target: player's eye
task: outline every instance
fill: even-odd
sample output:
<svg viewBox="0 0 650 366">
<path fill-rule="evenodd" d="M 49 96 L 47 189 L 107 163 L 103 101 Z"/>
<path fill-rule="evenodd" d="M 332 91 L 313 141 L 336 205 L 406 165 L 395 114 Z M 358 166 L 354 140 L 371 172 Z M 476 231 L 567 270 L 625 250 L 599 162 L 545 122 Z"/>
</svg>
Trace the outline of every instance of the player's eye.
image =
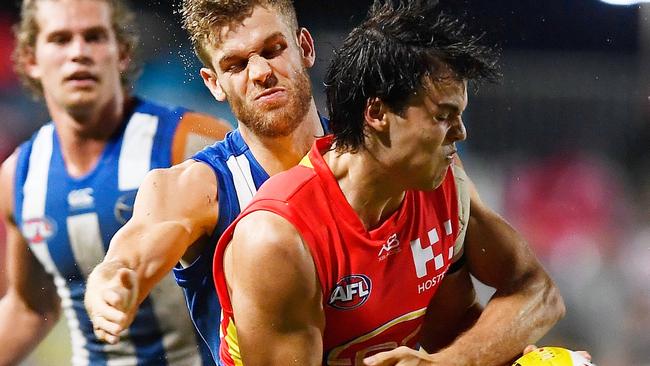
<svg viewBox="0 0 650 366">
<path fill-rule="evenodd" d="M 450 118 L 450 114 L 449 113 L 445 113 L 443 114 L 439 114 L 435 116 L 436 121 L 441 122 L 443 122 L 449 119 Z"/>
<path fill-rule="evenodd" d="M 242 71 L 246 68 L 248 62 L 244 61 L 239 61 L 241 62 L 236 62 L 231 64 L 226 67 L 225 71 L 231 73 L 238 73 Z"/>
<path fill-rule="evenodd" d="M 85 37 L 86 42 L 101 42 L 105 41 L 108 37 L 109 36 L 105 33 L 107 32 L 99 31 L 94 31 L 96 32 L 91 32 L 85 35 L 84 39 Z"/>
<path fill-rule="evenodd" d="M 70 36 L 65 34 L 53 34 L 48 37 L 47 41 L 50 43 L 61 45 L 66 43 L 70 40 Z"/>
<path fill-rule="evenodd" d="M 267 59 L 271 59 L 276 57 L 280 55 L 286 48 L 286 44 L 278 42 L 264 49 L 262 56 L 263 57 Z"/>
</svg>

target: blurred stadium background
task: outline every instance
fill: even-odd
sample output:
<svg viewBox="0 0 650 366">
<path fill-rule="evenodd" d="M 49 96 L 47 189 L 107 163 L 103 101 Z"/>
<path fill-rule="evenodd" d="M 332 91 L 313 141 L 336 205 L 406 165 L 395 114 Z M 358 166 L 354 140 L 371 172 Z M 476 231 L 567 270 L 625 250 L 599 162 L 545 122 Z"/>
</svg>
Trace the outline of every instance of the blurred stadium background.
<svg viewBox="0 0 650 366">
<path fill-rule="evenodd" d="M 443 7 L 467 19 L 473 29 L 487 31 L 486 39 L 502 47 L 503 80 L 498 85 L 483 85 L 471 98 L 464 117 L 470 139 L 462 145 L 462 156 L 484 199 L 524 234 L 560 287 L 568 307 L 567 317 L 539 344 L 589 350 L 601 366 L 650 365 L 650 19 L 650 5 L 615 6 L 595 0 L 504 1 L 443 1 Z M 226 105 L 213 100 L 198 76 L 199 65 L 179 24 L 176 1 L 132 0 L 143 35 L 140 53 L 146 66 L 135 89 L 138 94 L 164 102 L 184 105 L 234 121 Z M 17 19 L 18 2 L 14 0 L 0 2 L 0 116 L 0 158 L 4 159 L 22 141 L 48 119 L 45 109 L 22 90 L 12 70 L 10 56 L 14 44 L 10 27 Z M 371 0 L 295 0 L 301 24 L 312 30 L 317 46 L 317 64 L 311 73 L 316 99 L 323 111 L 322 76 L 333 48 L 338 45 L 343 35 L 361 19 Z M 64 324 L 59 326 L 24 365 L 68 365 L 69 345 Z M 489 289 L 481 289 L 483 299 L 489 297 Z M 3 235 L 0 239 L 0 254 L 4 250 Z M 2 352 L 11 350 L 11 345 L 2 345 Z"/>
</svg>

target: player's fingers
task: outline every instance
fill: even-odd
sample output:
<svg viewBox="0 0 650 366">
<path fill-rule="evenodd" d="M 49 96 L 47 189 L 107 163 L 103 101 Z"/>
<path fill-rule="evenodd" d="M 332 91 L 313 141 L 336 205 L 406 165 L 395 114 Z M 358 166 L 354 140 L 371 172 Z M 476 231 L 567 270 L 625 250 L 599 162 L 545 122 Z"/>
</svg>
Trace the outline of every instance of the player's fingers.
<svg viewBox="0 0 650 366">
<path fill-rule="evenodd" d="M 533 351 L 537 349 L 538 347 L 534 345 L 529 345 L 527 346 L 526 346 L 523 352 L 523 354 L 526 354 Z"/>
<path fill-rule="evenodd" d="M 116 344 L 119 340 L 119 335 L 121 332 L 121 327 L 116 324 L 112 323 L 101 317 L 93 317 L 93 328 L 95 335 L 98 339 L 106 342 L 112 344 Z"/>
<path fill-rule="evenodd" d="M 404 353 L 403 347 L 400 347 L 393 350 L 379 353 L 369 357 L 365 358 L 363 361 L 365 366 L 389 366 L 396 365 L 402 357 L 401 355 Z"/>
<path fill-rule="evenodd" d="M 93 331 L 95 334 L 95 336 L 99 341 L 104 342 L 111 344 L 113 344 L 117 343 L 119 339 L 116 340 L 117 337 L 114 336 L 105 332 L 104 330 L 100 329 L 94 329 Z"/>
<path fill-rule="evenodd" d="M 126 328 L 128 325 L 128 315 L 124 312 L 111 306 L 107 304 L 100 304 L 92 314 L 93 317 L 101 317 L 111 322 L 119 325 L 123 328 Z"/>
<path fill-rule="evenodd" d="M 592 356 L 586 351 L 577 351 L 575 352 L 579 354 L 583 357 L 589 360 L 590 361 L 592 360 Z"/>
<path fill-rule="evenodd" d="M 126 310 L 129 305 L 131 295 L 129 290 L 124 288 L 119 287 L 116 287 L 105 290 L 102 295 L 105 302 L 109 305 L 117 309 L 122 310 Z"/>
</svg>

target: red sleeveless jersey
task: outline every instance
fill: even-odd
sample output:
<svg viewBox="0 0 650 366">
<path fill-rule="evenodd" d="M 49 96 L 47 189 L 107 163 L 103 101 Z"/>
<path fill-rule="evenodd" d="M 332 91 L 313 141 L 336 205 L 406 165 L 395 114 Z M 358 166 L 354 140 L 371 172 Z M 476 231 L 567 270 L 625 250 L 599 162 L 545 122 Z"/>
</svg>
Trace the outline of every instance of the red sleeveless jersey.
<svg viewBox="0 0 650 366">
<path fill-rule="evenodd" d="M 440 187 L 432 191 L 407 191 L 400 208 L 377 228 L 368 231 L 346 200 L 331 171 L 321 156 L 332 145 L 332 137 L 326 137 L 316 141 L 314 147 L 300 165 L 269 179 L 258 192 L 251 203 L 220 238 L 214 257 L 214 279 L 223 310 L 221 358 L 225 365 L 241 365 L 233 320 L 233 313 L 223 272 L 223 254 L 232 237 L 234 226 L 243 216 L 258 210 L 274 212 L 293 224 L 310 250 L 320 281 L 326 322 L 323 343 L 323 365 L 361 365 L 364 357 L 400 346 L 417 347 L 420 330 L 426 308 L 450 264 L 454 244 L 459 231 L 457 196 L 452 170 L 449 169 Z"/>
</svg>

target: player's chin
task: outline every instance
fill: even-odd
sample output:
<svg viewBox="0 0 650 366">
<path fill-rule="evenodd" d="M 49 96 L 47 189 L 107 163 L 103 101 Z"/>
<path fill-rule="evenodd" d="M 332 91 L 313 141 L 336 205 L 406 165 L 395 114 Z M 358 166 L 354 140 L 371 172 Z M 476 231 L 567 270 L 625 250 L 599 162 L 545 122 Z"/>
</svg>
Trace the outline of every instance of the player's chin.
<svg viewBox="0 0 650 366">
<path fill-rule="evenodd" d="M 431 190 L 436 189 L 441 185 L 445 178 L 447 173 L 447 169 L 445 166 L 445 169 L 443 169 L 437 172 L 432 180 L 432 185 Z"/>
</svg>

